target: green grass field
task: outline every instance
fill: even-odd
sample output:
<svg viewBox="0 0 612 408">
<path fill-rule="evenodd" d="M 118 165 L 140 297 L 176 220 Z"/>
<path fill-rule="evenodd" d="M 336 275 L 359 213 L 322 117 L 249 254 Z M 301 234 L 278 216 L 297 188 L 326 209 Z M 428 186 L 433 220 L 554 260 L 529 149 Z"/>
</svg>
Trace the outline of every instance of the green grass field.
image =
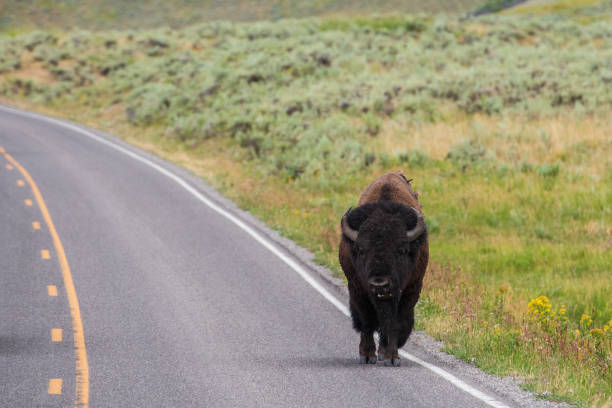
<svg viewBox="0 0 612 408">
<path fill-rule="evenodd" d="M 129 141 L 189 168 L 282 233 L 313 251 L 317 260 L 341 275 L 337 259 L 340 217 L 348 206 L 355 205 L 362 189 L 383 172 L 400 169 L 413 179 L 424 207 L 430 235 L 432 261 L 418 308 L 417 327 L 444 341 L 448 351 L 492 373 L 523 378 L 526 387 L 548 398 L 573 402 L 581 406 L 608 406 L 612 401 L 612 249 L 612 1 L 599 2 L 556 2 L 562 12 L 531 6 L 466 20 L 450 15 L 331 16 L 327 18 L 245 23 L 211 22 L 175 29 L 112 31 L 38 31 L 0 37 L 0 94 L 5 102 L 70 118 L 115 133 Z"/>
</svg>

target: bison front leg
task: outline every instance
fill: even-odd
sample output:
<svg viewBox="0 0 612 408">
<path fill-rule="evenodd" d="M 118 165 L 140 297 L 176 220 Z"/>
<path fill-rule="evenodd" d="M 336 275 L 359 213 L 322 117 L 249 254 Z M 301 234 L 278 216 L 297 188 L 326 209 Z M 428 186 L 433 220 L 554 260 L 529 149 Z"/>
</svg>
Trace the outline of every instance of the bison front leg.
<svg viewBox="0 0 612 408">
<path fill-rule="evenodd" d="M 389 322 L 385 327 L 381 327 L 381 332 L 378 353 L 378 359 L 383 361 L 385 366 L 401 366 L 401 361 L 398 352 L 398 330 L 392 322 Z"/>
<path fill-rule="evenodd" d="M 396 315 L 397 311 L 397 305 L 391 301 L 387 301 L 385 302 L 378 302 L 376 307 L 380 324 L 380 339 L 378 353 L 378 359 L 383 361 L 386 366 L 400 366 L 401 364 L 398 352 L 398 328 Z"/>
<path fill-rule="evenodd" d="M 378 354 L 378 361 L 382 361 L 384 360 L 385 352 L 386 347 L 388 343 L 387 337 L 381 332 L 379 337 Z"/>
<path fill-rule="evenodd" d="M 360 342 L 359 348 L 360 356 L 360 364 L 376 364 L 376 347 L 372 331 L 366 333 L 362 332 Z"/>
<path fill-rule="evenodd" d="M 360 342 L 359 346 L 360 364 L 376 364 L 376 346 L 373 335 L 377 324 L 376 319 L 376 315 L 373 309 L 369 305 L 362 303 L 358 306 L 352 303 L 350 305 L 354 328 L 360 333 Z"/>
</svg>

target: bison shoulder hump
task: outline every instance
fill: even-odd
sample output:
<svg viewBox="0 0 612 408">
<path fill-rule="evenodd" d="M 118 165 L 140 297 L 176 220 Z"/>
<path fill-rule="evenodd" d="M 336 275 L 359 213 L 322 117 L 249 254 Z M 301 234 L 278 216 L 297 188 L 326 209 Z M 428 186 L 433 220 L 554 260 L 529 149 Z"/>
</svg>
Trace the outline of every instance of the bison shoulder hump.
<svg viewBox="0 0 612 408">
<path fill-rule="evenodd" d="M 359 205 L 375 202 L 383 200 L 388 201 L 393 201 L 397 202 L 420 209 L 422 208 L 418 203 L 418 193 L 412 189 L 410 183 L 411 179 L 409 179 L 400 171 L 387 173 L 379 177 L 370 184 L 362 194 L 359 201 Z"/>
</svg>

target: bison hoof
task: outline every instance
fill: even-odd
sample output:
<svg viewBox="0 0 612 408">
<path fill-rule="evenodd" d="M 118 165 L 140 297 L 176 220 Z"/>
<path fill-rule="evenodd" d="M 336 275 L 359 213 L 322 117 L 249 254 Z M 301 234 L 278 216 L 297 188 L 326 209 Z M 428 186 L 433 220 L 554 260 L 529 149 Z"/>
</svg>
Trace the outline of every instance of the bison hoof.
<svg viewBox="0 0 612 408">
<path fill-rule="evenodd" d="M 375 356 L 373 357 L 371 357 L 361 356 L 359 362 L 361 364 L 376 364 L 377 360 Z"/>
<path fill-rule="evenodd" d="M 379 354 L 378 357 L 378 361 L 383 361 L 384 357 L 384 354 Z"/>
<path fill-rule="evenodd" d="M 398 358 L 394 359 L 390 359 L 384 360 L 384 365 L 387 367 L 400 367 L 401 365 L 401 360 Z"/>
</svg>

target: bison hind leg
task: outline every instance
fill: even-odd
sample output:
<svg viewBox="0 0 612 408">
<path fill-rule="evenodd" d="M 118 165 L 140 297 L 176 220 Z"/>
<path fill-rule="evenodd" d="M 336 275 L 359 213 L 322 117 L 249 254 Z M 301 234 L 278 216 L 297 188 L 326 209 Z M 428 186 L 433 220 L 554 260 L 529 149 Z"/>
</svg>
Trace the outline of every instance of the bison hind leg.
<svg viewBox="0 0 612 408">
<path fill-rule="evenodd" d="M 398 353 L 397 348 L 393 352 L 393 347 L 387 343 L 385 338 L 381 334 L 381 339 L 379 343 L 378 354 L 378 360 L 383 362 L 385 366 L 392 366 L 397 367 L 401 366 L 401 360 Z"/>
<path fill-rule="evenodd" d="M 401 323 L 399 327 L 398 334 L 398 347 L 400 348 L 404 346 L 408 339 L 413 329 L 414 325 L 414 309 L 409 311 L 406 317 L 406 320 Z"/>
</svg>

